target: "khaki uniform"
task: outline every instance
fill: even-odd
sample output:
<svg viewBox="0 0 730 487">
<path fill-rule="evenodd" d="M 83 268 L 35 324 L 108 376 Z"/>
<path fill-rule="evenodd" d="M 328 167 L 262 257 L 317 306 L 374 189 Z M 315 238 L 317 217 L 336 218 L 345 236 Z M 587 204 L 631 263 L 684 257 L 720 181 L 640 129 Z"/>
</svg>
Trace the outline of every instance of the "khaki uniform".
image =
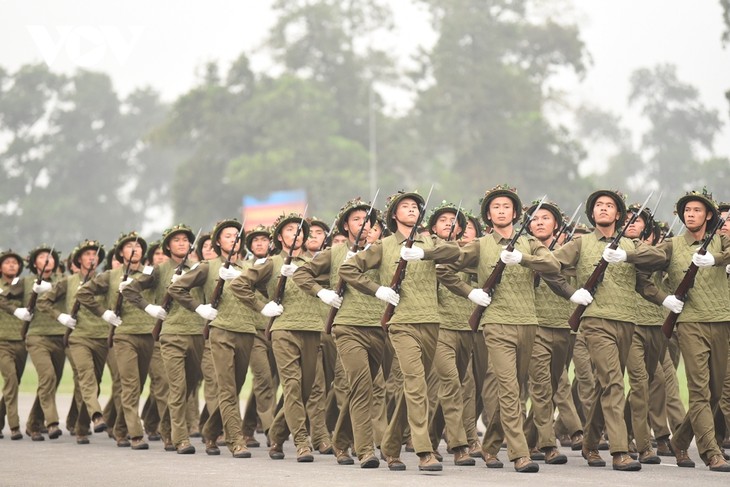
<svg viewBox="0 0 730 487">
<path fill-rule="evenodd" d="M 550 273 L 559 271 L 558 263 L 548 249 L 534 237 L 520 237 L 514 247 L 524 254 L 520 265 L 507 266 L 492 297 L 492 303 L 485 310 L 480 321 L 483 329 L 491 366 L 496 376 L 499 394 L 499 408 L 492 413 L 484 439 L 483 450 L 496 456 L 503 439 L 507 441 L 509 461 L 513 461 L 530 455 L 523 429 L 524 412 L 520 398 L 520 388 L 527 385 L 529 363 L 538 324 L 534 303 L 533 271 Z M 462 255 L 456 264 L 440 267 L 439 272 L 440 282 L 454 292 L 465 297 L 473 290 L 472 286 L 458 278 L 455 272 L 465 268 L 477 268 L 477 283 L 485 282 L 499 260 L 500 253 L 510 240 L 502 237 L 496 232 L 469 243 L 463 250 Z"/>
<path fill-rule="evenodd" d="M 460 253 L 457 245 L 444 242 L 435 237 L 417 236 L 413 245 L 424 249 L 424 260 L 408 262 L 406 274 L 399 291 L 400 300 L 389 323 L 388 333 L 404 378 L 403 393 L 398 402 L 381 444 L 381 450 L 387 456 L 398 457 L 404 438 L 406 423 L 410 428 L 411 437 L 416 453 L 425 453 L 433 451 L 428 429 L 430 414 L 427 398 L 426 378 L 431 368 L 437 344 L 440 319 L 435 295 L 436 283 L 435 264 L 455 261 Z M 365 250 L 348 259 L 340 268 L 340 276 L 355 290 L 373 296 L 381 284 L 390 282 L 396 270 L 400 249 L 407 238 L 396 230 L 394 234 L 374 243 Z M 375 280 L 366 275 L 369 269 L 379 269 L 379 278 Z"/>
<path fill-rule="evenodd" d="M 154 346 L 154 340 L 151 334 L 155 319 L 124 299 L 122 309 L 122 323 L 116 331 L 114 338 L 114 351 L 121 381 L 121 403 L 128 432 L 132 439 L 143 437 L 144 432 L 139 414 L 139 400 L 149 369 Z M 118 285 L 123 278 L 124 268 L 118 268 L 103 273 L 88 282 L 78 291 L 77 296 L 80 302 L 97 316 L 101 317 L 106 310 L 114 308 L 118 293 Z M 152 272 L 152 268 L 147 267 L 142 270 L 131 271 L 129 277 L 133 279 Z M 95 300 L 96 295 L 106 296 L 106 304 L 102 305 Z M 153 300 L 151 292 L 146 299 Z"/>
<path fill-rule="evenodd" d="M 6 413 L 9 425 L 11 429 L 19 428 L 18 403 L 18 393 L 19 385 L 25 366 L 27 358 L 27 353 L 22 337 L 23 322 L 15 317 L 13 313 L 16 309 L 23 306 L 21 301 L 23 285 L 21 278 L 16 278 L 9 283 L 0 278 L 0 308 L 4 312 L 0 314 L 0 373 L 3 377 L 2 406 L 0 420 L 3 426 Z"/>
<path fill-rule="evenodd" d="M 677 332 L 680 348 L 684 359 L 689 395 L 689 412 L 672 438 L 679 449 L 687 450 L 694 435 L 701 458 L 707 463 L 712 456 L 721 454 L 720 445 L 724 437 L 724 419 L 718 405 L 722 394 L 724 377 L 727 371 L 730 340 L 730 311 L 726 304 L 728 290 L 725 266 L 730 263 L 730 239 L 725 236 L 715 236 L 707 249 L 715 259 L 715 266 L 698 270 L 693 288 L 689 292 L 682 311 L 677 320 Z M 657 247 L 666 254 L 666 270 L 668 274 L 668 288 L 673 290 L 677 288 L 691 262 L 692 256 L 699 248 L 699 244 L 688 231 L 683 235 L 666 240 Z M 657 304 L 665 300 L 667 293 L 648 282 L 644 293 Z"/>
<path fill-rule="evenodd" d="M 628 452 L 628 435 L 624 416 L 625 402 L 623 377 L 636 319 L 636 303 L 639 297 L 634 290 L 636 286 L 636 269 L 634 265 L 645 266 L 659 265 L 663 260 L 663 254 L 657 248 L 623 237 L 618 245 L 628 254 L 626 262 L 609 264 L 597 289 L 592 302 L 583 313 L 581 324 L 581 334 L 586 343 L 595 368 L 596 386 L 586 417 L 584 450 L 596 450 L 604 425 L 610 440 L 611 454 Z M 605 237 L 597 230 L 592 233 L 577 237 L 553 253 L 564 268 L 576 268 L 578 284 L 585 283 L 599 261 L 605 248 L 613 239 Z M 554 290 L 567 299 L 577 290 L 559 275 L 557 281 L 545 274 L 544 279 L 553 285 Z"/>
<path fill-rule="evenodd" d="M 361 460 L 374 454 L 374 444 L 380 444 L 381 438 L 376 436 L 373 411 L 377 410 L 375 405 L 374 382 L 381 369 L 385 344 L 385 333 L 381 328 L 379 319 L 382 315 L 385 305 L 376 298 L 358 292 L 346 287 L 342 305 L 335 318 L 333 332 L 342 367 L 349 385 L 346 399 L 342 405 L 334 431 L 334 444 L 337 449 L 345 451 L 354 441 L 354 448 Z M 344 243 L 319 253 L 310 261 L 297 270 L 293 278 L 303 291 L 313 296 L 326 287 L 334 287 L 339 280 L 338 272 L 347 254 L 348 247 Z M 366 273 L 371 278 L 378 279 L 377 272 L 374 268 Z M 327 276 L 327 282 L 317 282 L 321 276 Z"/>
</svg>

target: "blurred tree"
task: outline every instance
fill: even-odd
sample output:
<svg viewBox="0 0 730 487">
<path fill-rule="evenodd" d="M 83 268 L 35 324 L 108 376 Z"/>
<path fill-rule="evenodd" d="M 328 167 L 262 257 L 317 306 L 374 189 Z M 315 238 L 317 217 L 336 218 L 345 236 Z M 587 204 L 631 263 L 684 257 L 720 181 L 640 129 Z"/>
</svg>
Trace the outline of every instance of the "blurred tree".
<svg viewBox="0 0 730 487">
<path fill-rule="evenodd" d="M 706 179 L 702 166 L 703 160 L 712 158 L 714 140 L 722 126 L 717 111 L 709 109 L 700 101 L 698 89 L 679 80 L 677 76 L 676 67 L 672 65 L 659 65 L 652 69 L 646 68 L 638 69 L 631 75 L 629 102 L 638 107 L 650 123 L 650 129 L 642 136 L 642 147 L 647 163 L 646 172 L 648 179 L 657 181 L 659 185 L 671 199 L 676 199 L 683 192 L 715 181 L 714 178 Z"/>
</svg>

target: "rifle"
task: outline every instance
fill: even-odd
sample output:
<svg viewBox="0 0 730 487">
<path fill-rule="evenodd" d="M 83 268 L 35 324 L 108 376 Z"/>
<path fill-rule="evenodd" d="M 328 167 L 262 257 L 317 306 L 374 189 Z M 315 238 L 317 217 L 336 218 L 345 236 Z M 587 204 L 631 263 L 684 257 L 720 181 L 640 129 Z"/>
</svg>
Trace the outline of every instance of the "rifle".
<svg viewBox="0 0 730 487">
<path fill-rule="evenodd" d="M 462 200 L 460 200 L 458 205 L 457 207 L 457 211 L 452 221 L 452 223 L 447 236 L 446 241 L 451 241 L 453 236 L 453 233 L 458 221 L 458 219 L 461 209 Z"/>
<path fill-rule="evenodd" d="M 323 240 L 323 241 L 318 250 L 318 252 L 319 252 L 323 251 L 326 247 L 328 243 L 335 228 L 336 222 L 337 222 L 337 218 L 336 217 L 332 224 L 329 231 Z"/>
<path fill-rule="evenodd" d="M 691 262 L 686 272 L 684 277 L 676 289 L 674 294 L 676 298 L 685 303 L 689 290 L 693 288 L 695 282 L 695 278 L 698 271 L 698 266 Z M 715 235 L 723 226 L 728 216 L 721 218 L 711 231 L 705 238 L 700 248 L 697 253 L 701 255 L 706 255 L 708 247 Z M 662 331 L 668 339 L 672 336 L 679 314 L 670 311 L 665 320 L 662 326 Z"/>
<path fill-rule="evenodd" d="M 71 310 L 70 315 L 75 321 L 79 313 L 81 304 L 79 300 L 75 299 Z M 88 282 L 96 267 L 96 262 L 92 262 L 92 264 L 79 288 Z M 68 348 L 70 335 L 74 331 L 70 328 L 67 328 L 63 338 L 63 342 L 64 348 Z"/>
<path fill-rule="evenodd" d="M 571 241 L 580 222 L 581 217 L 579 216 L 575 222 L 570 232 L 567 236 L 564 243 Z"/>
<path fill-rule="evenodd" d="M 306 212 L 307 206 L 305 208 L 291 244 L 290 251 L 284 261 L 284 265 L 290 265 L 293 258 L 292 252 L 296 249 L 296 242 L 301 232 L 305 220 L 304 215 Z M 283 300 L 287 278 L 286 276 L 280 275 L 278 277 L 278 281 L 273 300 L 275 303 L 280 305 Z M 271 328 L 276 318 L 274 315 L 269 320 L 265 329 L 265 337 L 270 340 L 271 334 Z"/>
<path fill-rule="evenodd" d="M 564 221 L 559 230 L 552 240 L 549 246 L 548 245 L 548 250 L 552 252 L 560 237 L 570 226 L 573 222 L 576 217 L 578 212 L 582 205 L 582 203 L 580 203 L 572 215 L 569 221 Z M 541 278 L 539 273 L 535 272 L 534 279 L 534 288 L 537 288 L 539 286 Z"/>
<path fill-rule="evenodd" d="M 35 282 L 35 284 L 40 285 L 43 279 L 43 276 L 46 270 L 55 247 L 55 244 L 49 252 L 46 257 L 44 265 Z M 33 314 L 36 306 L 38 295 L 35 291 L 32 291 L 27 307 L 28 310 L 31 315 Z M 29 328 L 31 321 L 25 321 L 22 328 L 21 333 L 22 340 L 25 342 Z"/>
<path fill-rule="evenodd" d="M 596 293 L 598 284 L 602 281 L 603 277 L 609 263 L 602 257 L 593 271 L 582 287 L 589 291 L 592 297 Z M 610 249 L 617 249 L 621 239 L 629 226 L 633 224 L 646 206 L 653 194 L 653 190 L 638 211 L 632 212 L 632 216 L 627 221 L 623 227 L 609 245 Z M 570 317 L 568 322 L 573 332 L 577 332 L 582 315 L 587 307 L 586 305 L 578 305 Z"/>
<path fill-rule="evenodd" d="M 678 215 L 675 215 L 675 217 L 671 224 L 666 232 L 663 232 L 663 234 L 660 239 L 657 243 L 657 245 L 665 240 L 667 236 L 671 233 L 674 227 L 679 220 L 679 219 Z"/>
<path fill-rule="evenodd" d="M 356 253 L 359 249 L 358 245 L 362 237 L 363 232 L 367 222 L 369 221 L 374 207 L 374 203 L 379 193 L 379 189 L 378 188 L 365 217 L 365 221 L 359 230 L 353 243 L 349 250 Z M 339 309 L 335 307 L 331 307 L 325 324 L 325 330 L 326 334 L 331 334 L 334 320 Z M 341 298 L 344 294 L 346 287 L 346 282 L 340 277 L 334 290 Z"/>
<path fill-rule="evenodd" d="M 122 282 L 124 282 L 128 279 L 132 262 L 136 252 L 136 245 L 139 237 L 137 236 L 134 241 L 135 244 L 131 253 L 129 261 L 126 266 L 123 274 Z M 121 291 L 118 291 L 117 297 L 114 310 L 116 316 L 121 318 L 122 314 L 123 302 L 123 296 Z M 115 334 L 116 326 L 110 325 L 109 333 L 107 339 L 107 343 L 109 349 L 113 348 L 113 339 Z"/>
<path fill-rule="evenodd" d="M 216 283 L 216 286 L 211 297 L 211 306 L 216 309 L 219 307 L 225 281 L 219 277 Z M 238 252 L 235 252 L 236 246 L 240 240 L 244 231 L 245 221 L 244 220 L 238 233 L 237 234 L 230 251 L 223 265 L 226 269 L 230 267 L 233 256 Z M 210 329 L 210 321 L 206 321 L 203 331 L 204 339 L 208 340 Z"/>
<path fill-rule="evenodd" d="M 430 199 L 433 189 L 433 184 L 423 206 L 419 208 L 419 214 L 417 220 L 411 230 L 404 244 L 404 248 L 412 248 L 416 235 L 425 215 L 427 205 Z M 398 293 L 406 272 L 407 261 L 401 257 L 397 264 L 395 272 L 391 281 L 390 288 Z M 395 306 L 388 302 L 381 320 L 381 325 L 384 331 L 388 332 L 388 323 L 394 314 Z"/>
<path fill-rule="evenodd" d="M 188 252 L 176 269 L 174 274 L 178 276 L 182 275 L 183 269 L 187 261 L 190 254 L 195 251 L 195 245 L 202 231 L 202 226 L 192 243 Z M 152 331 L 152 335 L 155 341 L 159 341 L 160 334 L 164 319 L 157 319 Z M 166 290 L 161 306 L 167 314 L 172 306 L 172 297 Z"/>
<path fill-rule="evenodd" d="M 499 258 L 495 266 L 490 275 L 485 282 L 482 289 L 491 297 L 495 291 L 497 285 L 501 282 L 501 277 L 507 265 Z M 509 252 L 513 251 L 516 244 L 521 235 L 528 227 L 534 216 L 541 207 L 548 195 L 544 195 L 533 212 L 525 215 L 522 225 L 504 249 Z M 469 324 L 473 332 L 477 332 L 482 315 L 486 307 L 477 305 L 469 319 Z"/>
</svg>

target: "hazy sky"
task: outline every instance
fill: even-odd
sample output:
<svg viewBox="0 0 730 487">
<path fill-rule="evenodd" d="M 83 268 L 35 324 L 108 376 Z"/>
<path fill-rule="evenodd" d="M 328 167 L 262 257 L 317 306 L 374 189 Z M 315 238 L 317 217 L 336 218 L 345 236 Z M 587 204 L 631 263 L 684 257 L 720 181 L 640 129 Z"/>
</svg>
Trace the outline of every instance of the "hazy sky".
<svg viewBox="0 0 730 487">
<path fill-rule="evenodd" d="M 45 62 L 54 70 L 69 72 L 80 66 L 110 73 L 120 94 L 125 94 L 139 86 L 150 85 L 162 93 L 165 99 L 170 100 L 191 88 L 202 65 L 209 60 L 219 60 L 226 66 L 244 50 L 251 51 L 261 42 L 274 19 L 267 0 L 186 2 L 165 0 L 135 0 L 115 1 L 81 0 L 0 0 L 0 66 L 13 71 L 24 63 Z M 699 87 L 705 104 L 718 110 L 727 127 L 716 143 L 716 153 L 730 157 L 730 125 L 724 92 L 730 88 L 730 51 L 722 49 L 720 38 L 722 32 L 721 9 L 717 0 L 553 0 L 545 3 L 568 8 L 568 15 L 579 22 L 583 39 L 592 57 L 592 63 L 585 79 L 579 80 L 572 76 L 561 77 L 555 84 L 566 91 L 569 107 L 586 102 L 621 114 L 632 127 L 639 128 L 638 118 L 626 109 L 629 75 L 634 69 L 664 63 L 676 63 L 681 80 Z M 405 60 L 417 44 L 428 45 L 435 40 L 424 15 L 404 0 L 393 0 L 399 37 L 385 40 Z M 256 68 L 266 68 L 266 59 L 254 59 Z M 409 100 L 396 98 L 391 103 L 407 106 Z"/>
</svg>

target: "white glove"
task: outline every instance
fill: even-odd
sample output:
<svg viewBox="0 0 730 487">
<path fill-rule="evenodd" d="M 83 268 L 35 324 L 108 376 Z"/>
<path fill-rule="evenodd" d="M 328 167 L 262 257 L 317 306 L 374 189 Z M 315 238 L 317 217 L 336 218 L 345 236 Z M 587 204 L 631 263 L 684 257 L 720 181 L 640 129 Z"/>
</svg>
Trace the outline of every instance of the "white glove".
<svg viewBox="0 0 730 487">
<path fill-rule="evenodd" d="M 218 273 L 220 278 L 225 281 L 233 280 L 234 279 L 241 275 L 241 271 L 239 271 L 234 268 L 230 267 L 226 268 L 225 266 L 221 266 Z"/>
<path fill-rule="evenodd" d="M 33 292 L 34 292 L 39 295 L 44 293 L 48 291 L 52 288 L 52 284 L 50 282 L 42 280 L 40 284 L 34 283 L 32 287 Z"/>
<path fill-rule="evenodd" d="M 715 264 L 715 260 L 711 253 L 707 253 L 703 255 L 698 253 L 694 253 L 692 258 L 692 262 L 698 267 L 710 267 Z"/>
<path fill-rule="evenodd" d="M 375 296 L 379 299 L 395 306 L 397 306 L 400 298 L 399 294 L 389 287 L 380 286 L 376 292 Z"/>
<path fill-rule="evenodd" d="M 269 318 L 278 316 L 283 313 L 283 306 L 274 302 L 275 301 L 269 301 L 264 307 L 261 311 L 261 314 Z"/>
<path fill-rule="evenodd" d="M 730 264 L 726 266 L 726 273 L 729 274 L 730 274 Z"/>
<path fill-rule="evenodd" d="M 280 274 L 283 276 L 287 277 L 291 277 L 298 267 L 297 265 L 293 264 L 283 264 L 280 270 Z"/>
<path fill-rule="evenodd" d="M 120 293 L 130 284 L 134 281 L 133 280 L 132 278 L 126 278 L 128 279 L 119 283 L 118 289 Z"/>
<path fill-rule="evenodd" d="M 334 307 L 339 309 L 342 303 L 343 298 L 334 291 L 327 289 L 321 289 L 316 295 L 326 304 Z"/>
<path fill-rule="evenodd" d="M 202 304 L 196 307 L 195 312 L 208 321 L 213 321 L 217 316 L 218 311 L 209 304 Z"/>
<path fill-rule="evenodd" d="M 62 313 L 58 316 L 57 321 L 68 328 L 69 328 L 74 331 L 77 321 L 69 315 L 65 313 Z"/>
<path fill-rule="evenodd" d="M 576 290 L 570 298 L 570 301 L 575 304 L 580 305 L 587 306 L 593 301 L 593 297 L 587 289 L 583 288 L 579 288 L 581 289 Z"/>
<path fill-rule="evenodd" d="M 144 309 L 148 314 L 154 318 L 163 320 L 167 318 L 167 313 L 162 306 L 152 304 L 148 304 Z"/>
<path fill-rule="evenodd" d="M 115 314 L 112 310 L 107 310 L 102 314 L 102 319 L 112 325 L 116 327 L 122 324 L 122 319 Z"/>
<path fill-rule="evenodd" d="M 23 307 L 24 308 L 18 308 L 13 312 L 14 316 L 23 321 L 31 321 L 33 316 L 29 311 L 28 309 Z"/>
<path fill-rule="evenodd" d="M 416 247 L 411 247 L 409 248 L 405 246 L 401 248 L 400 255 L 405 261 L 413 261 L 422 260 L 425 254 L 423 249 Z"/>
<path fill-rule="evenodd" d="M 683 310 L 684 302 L 680 300 L 674 295 L 669 295 L 663 300 L 662 305 L 672 312 L 676 314 L 680 314 Z"/>
<path fill-rule="evenodd" d="M 173 275 L 171 277 L 171 283 L 173 284 L 185 274 L 184 270 L 181 274 L 173 273 Z"/>
<path fill-rule="evenodd" d="M 351 252 L 353 251 L 348 250 L 345 259 L 345 261 L 349 259 L 355 255 L 356 255 L 356 252 Z"/>
<path fill-rule="evenodd" d="M 609 263 L 617 263 L 626 261 L 627 257 L 626 251 L 620 248 L 612 249 L 608 246 L 604 250 L 602 256 L 604 260 Z"/>
<path fill-rule="evenodd" d="M 500 256 L 501 261 L 508 265 L 513 265 L 518 264 L 521 262 L 523 255 L 519 250 L 515 249 L 510 252 L 506 250 L 501 251 Z"/>
<path fill-rule="evenodd" d="M 491 302 L 491 296 L 482 289 L 476 288 L 469 292 L 468 299 L 476 304 L 483 307 L 487 307 Z"/>
</svg>

